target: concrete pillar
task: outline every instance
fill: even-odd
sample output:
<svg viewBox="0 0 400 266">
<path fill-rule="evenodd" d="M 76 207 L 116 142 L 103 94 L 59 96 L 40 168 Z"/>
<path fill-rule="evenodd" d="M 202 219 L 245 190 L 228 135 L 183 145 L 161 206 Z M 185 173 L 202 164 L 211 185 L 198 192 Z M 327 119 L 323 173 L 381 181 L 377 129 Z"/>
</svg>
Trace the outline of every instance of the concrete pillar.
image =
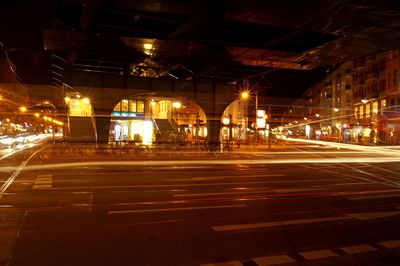
<svg viewBox="0 0 400 266">
<path fill-rule="evenodd" d="M 111 116 L 111 111 L 109 112 L 102 112 L 100 113 L 95 111 L 95 119 L 96 129 L 97 143 L 108 143 L 109 139 L 110 125 L 111 119 L 110 114 Z"/>
<path fill-rule="evenodd" d="M 216 151 L 220 150 L 220 134 L 221 124 L 220 119 L 208 119 L 207 122 L 207 144 L 210 151 Z M 219 116 L 214 116 L 217 117 Z"/>
</svg>

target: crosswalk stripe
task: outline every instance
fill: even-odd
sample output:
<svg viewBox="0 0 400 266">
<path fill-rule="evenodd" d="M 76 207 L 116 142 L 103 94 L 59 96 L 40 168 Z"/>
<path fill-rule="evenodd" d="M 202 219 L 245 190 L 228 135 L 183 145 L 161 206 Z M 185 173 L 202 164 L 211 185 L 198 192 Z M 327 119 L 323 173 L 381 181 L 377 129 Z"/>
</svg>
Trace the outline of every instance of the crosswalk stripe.
<svg viewBox="0 0 400 266">
<path fill-rule="evenodd" d="M 53 175 L 51 174 L 37 174 L 37 177 L 40 178 L 52 178 Z"/>
<path fill-rule="evenodd" d="M 36 178 L 36 180 L 43 181 L 47 180 L 48 181 L 52 180 L 52 178 L 51 177 L 41 178 L 37 177 L 39 178 Z"/>
<path fill-rule="evenodd" d="M 378 244 L 387 248 L 399 248 L 400 246 L 400 240 L 388 240 L 390 241 L 386 241 L 378 242 Z"/>
<path fill-rule="evenodd" d="M 296 261 L 287 255 L 275 255 L 273 256 L 268 256 L 256 258 L 251 259 L 259 266 L 267 266 L 284 264 L 293 263 Z"/>
<path fill-rule="evenodd" d="M 35 184 L 49 184 L 53 182 L 50 180 L 37 180 L 36 179 Z"/>
<path fill-rule="evenodd" d="M 378 249 L 369 245 L 365 244 L 361 244 L 361 245 L 350 246 L 341 248 L 338 248 L 349 254 L 355 254 L 362 253 L 366 252 L 377 251 Z"/>
<path fill-rule="evenodd" d="M 34 184 L 33 189 L 35 189 L 50 188 L 51 188 L 51 185 L 35 185 Z"/>
<path fill-rule="evenodd" d="M 308 260 L 311 260 L 324 258 L 338 256 L 338 254 L 337 254 L 332 251 L 327 249 L 322 249 L 324 250 L 319 250 L 303 252 L 298 253 L 304 258 Z"/>
<path fill-rule="evenodd" d="M 201 266 L 243 266 L 243 264 L 239 261 L 230 261 L 226 262 L 215 263 L 205 264 L 201 264 Z"/>
</svg>

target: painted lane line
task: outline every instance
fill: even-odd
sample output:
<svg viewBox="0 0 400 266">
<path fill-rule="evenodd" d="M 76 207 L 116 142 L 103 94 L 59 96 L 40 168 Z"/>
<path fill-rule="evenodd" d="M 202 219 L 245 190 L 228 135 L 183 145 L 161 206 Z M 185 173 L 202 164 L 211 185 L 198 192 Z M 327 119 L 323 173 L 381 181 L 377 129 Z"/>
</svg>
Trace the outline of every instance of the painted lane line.
<svg viewBox="0 0 400 266">
<path fill-rule="evenodd" d="M 278 265 L 284 264 L 295 263 L 295 260 L 290 257 L 287 255 L 273 255 L 275 256 L 270 256 L 255 258 L 251 259 L 259 266 L 263 266 Z"/>
<path fill-rule="evenodd" d="M 280 221 L 266 222 L 253 223 L 245 224 L 223 225 L 219 226 L 212 226 L 212 229 L 217 232 L 235 231 L 242 230 L 256 229 L 265 228 L 269 228 L 281 226 L 287 226 L 309 224 L 339 221 L 350 220 L 354 220 L 354 219 L 362 221 L 376 219 L 386 218 L 394 216 L 400 215 L 400 211 L 392 211 L 390 212 L 380 212 L 358 213 L 350 213 L 343 216 L 334 217 L 316 218 L 289 220 Z"/>
<path fill-rule="evenodd" d="M 53 176 L 53 174 L 37 174 L 37 178 L 52 178 Z"/>
<path fill-rule="evenodd" d="M 239 261 L 229 261 L 225 262 L 215 263 L 205 264 L 201 264 L 201 266 L 243 266 L 243 264 Z"/>
<path fill-rule="evenodd" d="M 299 255 L 300 255 L 307 260 L 312 260 L 325 258 L 339 256 L 338 254 L 333 252 L 333 251 L 326 249 L 321 250 L 309 251 L 304 252 L 300 252 Z"/>
<path fill-rule="evenodd" d="M 341 250 L 349 254 L 356 254 L 363 253 L 367 252 L 378 251 L 378 249 L 369 245 L 365 244 L 363 244 L 359 245 L 351 246 L 339 248 Z"/>
<path fill-rule="evenodd" d="M 37 180 L 35 181 L 49 181 L 53 179 L 50 177 L 39 177 L 35 179 Z"/>
<path fill-rule="evenodd" d="M 329 184 L 326 186 L 340 186 L 355 185 L 367 185 L 376 184 L 380 182 L 376 182 L 370 181 L 372 182 L 359 182 L 345 183 Z"/>
<path fill-rule="evenodd" d="M 226 225 L 216 226 L 212 226 L 212 229 L 217 232 L 235 231 L 240 230 L 258 229 L 263 228 L 270 228 L 280 226 L 285 226 L 296 225 L 307 224 L 327 222 L 340 221 L 354 219 L 348 216 L 342 216 L 338 217 L 316 218 L 305 219 L 291 220 L 282 221 L 268 222 L 253 223 L 245 224 Z"/>
<path fill-rule="evenodd" d="M 37 184 L 49 184 L 53 182 L 50 180 L 36 180 L 35 182 L 35 186 Z"/>
<path fill-rule="evenodd" d="M 51 174 L 38 174 L 33 186 L 32 189 L 48 189 L 52 187 L 53 177 L 53 175 Z"/>
<path fill-rule="evenodd" d="M 51 188 L 51 185 L 45 184 L 47 185 L 43 185 L 37 184 L 39 185 L 35 185 L 31 188 L 36 189 L 42 189 L 47 188 L 45 189 L 50 188 Z"/>
<path fill-rule="evenodd" d="M 400 197 L 400 194 L 389 194 L 387 195 L 375 195 L 369 196 L 353 197 L 346 197 L 347 199 L 354 200 L 362 200 L 366 199 L 383 198 L 391 198 Z"/>
<path fill-rule="evenodd" d="M 172 196 L 177 197 L 188 197 L 203 196 L 222 195 L 228 195 L 247 194 L 257 194 L 270 193 L 274 191 L 272 190 L 262 190 L 258 191 L 242 191 L 224 192 L 206 193 L 201 193 L 183 194 L 175 194 Z"/>
<path fill-rule="evenodd" d="M 59 169 L 70 169 L 74 168 L 96 166 L 96 167 L 119 166 L 139 166 L 143 167 L 152 166 L 181 165 L 231 165 L 244 164 L 248 165 L 277 164 L 328 164 L 337 163 L 341 164 L 364 163 L 381 163 L 400 162 L 400 157 L 392 157 L 387 156 L 383 157 L 366 158 L 364 157 L 338 158 L 332 158 L 294 159 L 241 159 L 207 160 L 185 160 L 179 161 L 175 160 L 169 161 L 164 160 L 150 161 L 99 161 L 83 162 L 59 163 L 39 165 L 35 165 L 27 167 L 27 170 Z M 1 167 L 0 170 L 9 170 L 11 167 Z"/>
<path fill-rule="evenodd" d="M 319 188 L 306 188 L 302 189 L 272 189 L 275 191 L 279 193 L 292 193 L 299 192 L 314 191 L 318 191 L 322 189 Z"/>
<path fill-rule="evenodd" d="M 61 190 L 66 189 L 72 190 L 81 189 L 107 189 L 130 188 L 169 188 L 174 187 L 172 188 L 179 187 L 190 187 L 213 186 L 221 186 L 240 185 L 265 184 L 269 184 L 272 182 L 270 181 L 255 181 L 253 182 L 235 182 L 203 183 L 199 183 L 177 184 L 170 184 L 164 185 L 166 184 L 152 185 L 121 185 L 99 186 L 86 186 L 64 187 L 52 188 L 55 189 Z M 300 181 L 279 181 L 280 183 L 293 182 L 302 182 Z M 315 182 L 315 180 L 311 180 L 311 182 Z M 302 181 L 305 182 L 309 182 L 308 180 L 306 181 Z M 400 189 L 397 190 L 400 191 Z"/>
<path fill-rule="evenodd" d="M 24 161 L 15 171 L 3 185 L 0 189 L 0 199 L 2 198 L 5 192 L 22 170 L 26 165 L 28 161 Z"/>
<path fill-rule="evenodd" d="M 251 191 L 245 190 L 245 191 L 225 192 L 203 193 L 182 194 L 175 194 L 172 196 L 177 197 L 183 197 L 200 196 L 204 196 L 223 195 L 227 195 L 246 194 L 261 194 L 274 192 L 274 191 L 279 193 L 298 192 L 311 191 L 322 190 L 318 188 L 311 188 L 309 189 L 272 189 L 255 191 Z"/>
<path fill-rule="evenodd" d="M 48 146 L 44 146 L 32 154 L 27 160 L 22 162 L 21 164 L 14 172 L 9 178 L 3 185 L 0 189 L 0 199 L 1 199 L 6 191 L 11 185 L 14 181 L 15 179 L 20 173 L 30 160 L 38 153 L 42 150 Z"/>
<path fill-rule="evenodd" d="M 207 177 L 203 177 L 183 178 L 165 178 L 166 181 L 202 181 L 213 180 L 226 179 L 243 178 L 247 178 L 266 177 L 284 177 L 287 175 L 283 174 L 259 174 L 255 175 L 232 175 L 228 176 L 226 175 Z"/>
<path fill-rule="evenodd" d="M 386 241 L 378 242 L 378 244 L 386 248 L 392 249 L 393 248 L 400 248 L 400 240 L 388 240 L 390 241 Z"/>
<path fill-rule="evenodd" d="M 108 211 L 109 215 L 114 214 L 138 213 L 157 212 L 176 211 L 198 210 L 207 209 L 213 209 L 232 208 L 240 208 L 247 207 L 247 205 L 243 204 L 239 204 L 235 205 L 223 205 L 209 206 L 191 207 L 171 208 L 152 209 L 136 210 L 128 210 Z"/>
</svg>

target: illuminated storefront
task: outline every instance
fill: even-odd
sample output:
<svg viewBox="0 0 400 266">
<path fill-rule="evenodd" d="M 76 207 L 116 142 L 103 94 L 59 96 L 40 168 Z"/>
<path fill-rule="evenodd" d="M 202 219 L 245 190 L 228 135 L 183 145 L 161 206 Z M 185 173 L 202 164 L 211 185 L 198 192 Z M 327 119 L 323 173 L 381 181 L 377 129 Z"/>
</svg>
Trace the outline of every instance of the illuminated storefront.
<svg viewBox="0 0 400 266">
<path fill-rule="evenodd" d="M 131 141 L 136 143 L 140 143 L 148 145 L 152 143 L 154 139 L 153 126 L 152 120 L 146 119 L 146 109 L 145 105 L 146 101 L 145 99 L 124 99 L 116 105 L 112 113 L 111 128 L 111 132 L 110 136 L 111 140 L 124 141 Z"/>
<path fill-rule="evenodd" d="M 205 140 L 207 133 L 205 122 L 205 115 L 201 108 L 195 104 L 190 102 L 173 98 L 157 97 L 146 97 L 148 98 L 125 99 L 118 103 L 113 110 L 111 123 L 110 136 L 110 141 L 129 141 L 149 145 L 154 143 L 175 142 L 186 142 L 199 141 L 201 137 Z"/>
</svg>

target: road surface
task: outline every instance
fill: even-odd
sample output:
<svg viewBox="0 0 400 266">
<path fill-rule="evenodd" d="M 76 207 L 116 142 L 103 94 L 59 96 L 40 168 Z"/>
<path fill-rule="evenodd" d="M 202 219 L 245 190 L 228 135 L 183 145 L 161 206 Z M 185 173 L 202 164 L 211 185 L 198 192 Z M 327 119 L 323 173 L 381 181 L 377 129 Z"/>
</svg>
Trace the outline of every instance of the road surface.
<svg viewBox="0 0 400 266">
<path fill-rule="evenodd" d="M 400 166 L 397 151 L 391 153 L 357 150 L 296 143 L 288 143 L 271 151 L 254 152 L 243 150 L 228 154 L 176 155 L 167 153 L 155 154 L 149 159 L 103 155 L 87 156 L 66 153 L 58 157 L 48 149 L 38 150 L 44 145 L 21 151 L 1 160 L 1 186 L 8 185 L 0 194 L 0 265 L 173 265 L 213 265 L 217 266 L 236 265 L 400 265 Z"/>
</svg>

